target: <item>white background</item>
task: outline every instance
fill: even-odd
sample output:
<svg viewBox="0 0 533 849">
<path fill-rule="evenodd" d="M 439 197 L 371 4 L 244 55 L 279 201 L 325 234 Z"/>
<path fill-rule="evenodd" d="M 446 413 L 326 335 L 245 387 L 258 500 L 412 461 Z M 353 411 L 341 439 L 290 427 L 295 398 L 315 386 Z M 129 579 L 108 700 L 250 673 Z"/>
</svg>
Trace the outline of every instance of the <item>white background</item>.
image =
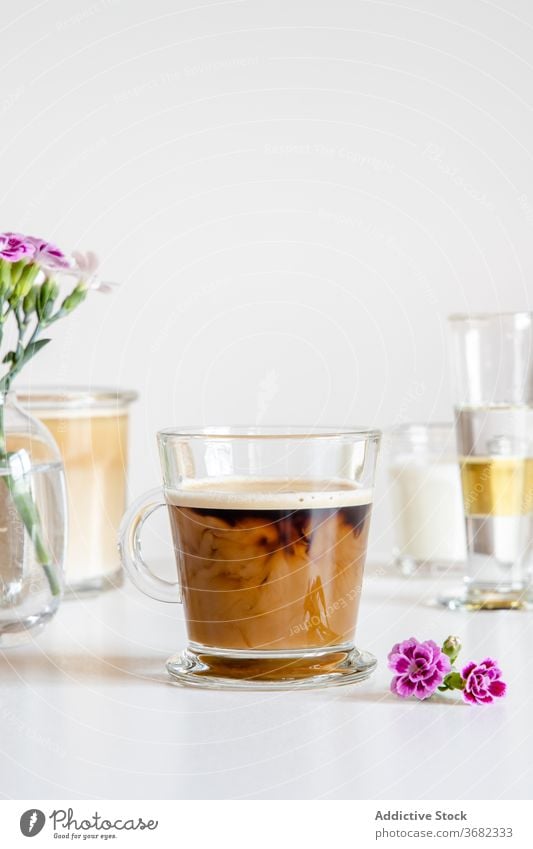
<svg viewBox="0 0 533 849">
<path fill-rule="evenodd" d="M 225 2 L 110 0 L 22 0 L 4 7 L 0 26 L 2 211 L 4 228 L 44 235 L 66 248 L 93 248 L 101 254 L 106 276 L 123 284 L 112 297 L 94 295 L 70 321 L 55 328 L 56 342 L 36 360 L 25 381 L 120 385 L 140 390 L 142 401 L 134 410 L 130 492 L 136 494 L 159 479 L 154 433 L 162 425 L 196 423 L 358 423 L 382 426 L 402 421 L 450 419 L 445 317 L 452 311 L 530 309 L 533 258 L 532 85 L 533 7 L 525 0 L 410 0 L 404 3 L 375 0 L 232 0 Z M 391 547 L 386 504 L 374 513 L 373 554 L 386 555 Z"/>
<path fill-rule="evenodd" d="M 34 361 L 23 382 L 121 385 L 141 392 L 133 411 L 130 493 L 136 494 L 160 480 L 154 432 L 169 424 L 278 423 L 389 425 L 412 420 L 450 419 L 445 316 L 456 311 L 531 309 L 533 210 L 532 130 L 533 84 L 533 5 L 525 0 L 371 0 L 233 0 L 227 3 L 186 0 L 19 0 L 3 4 L 0 26 L 1 228 L 51 237 L 65 248 L 93 248 L 102 255 L 105 277 L 122 282 L 113 296 L 95 295 L 54 332 L 55 342 Z M 360 622 L 361 645 L 378 656 L 378 670 L 366 686 L 305 694 L 215 694 L 172 688 L 163 669 L 165 658 L 184 646 L 183 610 L 150 602 L 129 586 L 92 600 L 65 603 L 41 639 L 25 649 L 2 653 L 0 670 L 1 798 L 243 798 L 531 798 L 531 685 L 527 675 L 533 623 L 530 613 L 454 614 L 428 606 L 437 588 L 368 572 Z M 393 697 L 385 657 L 393 643 L 412 634 L 437 640 L 456 632 L 464 639 L 464 661 L 493 656 L 501 661 L 510 695 L 484 711 L 443 696 L 422 705 Z M 372 533 L 373 558 L 388 558 L 391 544 L 385 474 L 382 470 Z"/>
</svg>

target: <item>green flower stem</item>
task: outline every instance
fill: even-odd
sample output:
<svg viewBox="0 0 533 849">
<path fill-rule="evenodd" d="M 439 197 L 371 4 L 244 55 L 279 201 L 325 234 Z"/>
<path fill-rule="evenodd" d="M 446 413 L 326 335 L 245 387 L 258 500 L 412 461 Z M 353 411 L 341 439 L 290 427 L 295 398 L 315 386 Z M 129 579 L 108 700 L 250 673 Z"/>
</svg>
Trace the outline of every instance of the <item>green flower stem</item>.
<svg viewBox="0 0 533 849">
<path fill-rule="evenodd" d="M 43 538 L 42 525 L 38 509 L 33 497 L 30 484 L 25 475 L 18 477 L 8 474 L 1 476 L 34 547 L 36 559 L 43 569 L 47 578 L 52 596 L 58 596 L 61 592 L 61 587 L 56 575 L 49 553 Z M 36 342 L 39 334 L 42 329 L 42 323 L 37 324 L 26 346 L 22 342 L 27 327 L 17 311 L 18 339 L 14 358 L 10 369 L 0 382 L 0 391 L 7 392 L 15 375 L 20 371 L 24 362 L 30 345 Z M 10 469 L 10 460 L 12 456 L 7 451 L 4 416 L 4 404 L 0 402 L 0 461 L 5 469 Z"/>
</svg>

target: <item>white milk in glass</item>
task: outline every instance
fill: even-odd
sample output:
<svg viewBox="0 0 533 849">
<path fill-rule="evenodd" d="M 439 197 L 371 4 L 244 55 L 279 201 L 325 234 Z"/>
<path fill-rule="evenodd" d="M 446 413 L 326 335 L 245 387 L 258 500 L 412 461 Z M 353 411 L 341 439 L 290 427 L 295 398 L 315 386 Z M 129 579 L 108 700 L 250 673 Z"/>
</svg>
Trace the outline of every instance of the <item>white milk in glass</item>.
<svg viewBox="0 0 533 849">
<path fill-rule="evenodd" d="M 391 434 L 392 456 L 389 468 L 389 482 L 394 522 L 396 559 L 404 573 L 409 574 L 420 568 L 435 566 L 447 568 L 455 564 L 462 564 L 466 556 L 465 527 L 459 464 L 456 458 L 453 425 L 406 425 L 395 429 Z"/>
</svg>

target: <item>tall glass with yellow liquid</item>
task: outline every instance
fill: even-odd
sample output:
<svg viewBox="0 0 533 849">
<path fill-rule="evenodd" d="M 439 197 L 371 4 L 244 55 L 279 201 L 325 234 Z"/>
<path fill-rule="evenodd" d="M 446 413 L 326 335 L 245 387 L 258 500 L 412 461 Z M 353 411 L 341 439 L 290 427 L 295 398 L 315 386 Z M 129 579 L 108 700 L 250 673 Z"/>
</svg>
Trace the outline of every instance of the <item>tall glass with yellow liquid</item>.
<svg viewBox="0 0 533 849">
<path fill-rule="evenodd" d="M 461 598 L 448 600 L 451 606 L 464 606 L 483 609 L 520 608 L 525 605 L 531 575 L 533 522 L 533 315 L 526 313 L 451 317 L 455 378 L 456 404 L 456 431 L 462 486 L 468 553 L 465 577 L 466 591 Z"/>
<path fill-rule="evenodd" d="M 119 584 L 122 576 L 117 546 L 117 532 L 126 503 L 126 483 L 129 405 L 136 397 L 136 393 L 117 390 L 73 388 L 41 388 L 18 392 L 18 398 L 21 404 L 29 408 L 45 424 L 58 445 L 65 466 L 68 506 L 68 541 L 65 571 L 67 593 L 76 594 L 99 591 Z"/>
</svg>

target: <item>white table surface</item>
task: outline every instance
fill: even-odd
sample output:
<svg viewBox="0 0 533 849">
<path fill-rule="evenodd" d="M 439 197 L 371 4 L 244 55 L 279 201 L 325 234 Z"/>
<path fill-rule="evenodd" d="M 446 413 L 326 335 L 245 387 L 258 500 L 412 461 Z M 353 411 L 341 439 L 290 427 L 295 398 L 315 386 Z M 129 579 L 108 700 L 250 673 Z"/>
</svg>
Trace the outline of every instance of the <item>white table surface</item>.
<svg viewBox="0 0 533 849">
<path fill-rule="evenodd" d="M 64 602 L 54 621 L 32 645 L 0 653 L 0 797 L 20 799 L 132 798 L 177 799 L 193 798 L 524 799 L 533 796 L 533 616 L 532 612 L 450 613 L 427 604 L 438 588 L 432 581 L 399 579 L 370 568 L 367 572 L 358 629 L 358 643 L 378 656 L 379 670 L 364 684 L 315 691 L 255 693 L 201 691 L 170 684 L 163 667 L 166 657 L 185 644 L 181 606 L 153 603 L 130 585 L 89 600 Z M 390 693 L 386 656 L 393 642 L 411 636 L 441 640 L 451 632 L 463 637 L 463 660 L 495 656 L 502 665 L 509 688 L 508 697 L 491 707 L 469 707 L 459 697 L 439 696 L 425 703 L 399 699 Z"/>
</svg>

